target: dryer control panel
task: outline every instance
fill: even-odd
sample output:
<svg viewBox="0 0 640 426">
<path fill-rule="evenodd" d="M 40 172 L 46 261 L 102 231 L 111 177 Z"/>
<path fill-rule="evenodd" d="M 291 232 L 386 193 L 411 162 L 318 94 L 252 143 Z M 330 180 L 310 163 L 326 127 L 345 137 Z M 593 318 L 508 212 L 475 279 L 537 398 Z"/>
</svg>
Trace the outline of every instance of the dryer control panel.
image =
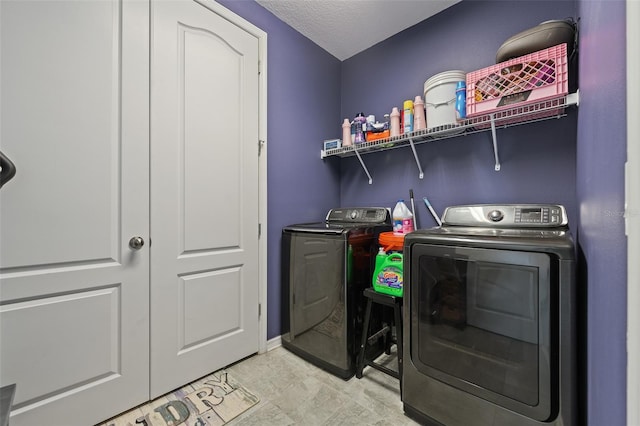
<svg viewBox="0 0 640 426">
<path fill-rule="evenodd" d="M 565 208 L 561 205 L 543 204 L 513 204 L 495 205 L 484 204 L 480 205 L 467 205 L 447 207 L 442 218 L 443 225 L 464 226 L 501 227 L 511 227 L 515 228 L 524 227 L 543 228 L 566 227 L 568 222 Z"/>
</svg>

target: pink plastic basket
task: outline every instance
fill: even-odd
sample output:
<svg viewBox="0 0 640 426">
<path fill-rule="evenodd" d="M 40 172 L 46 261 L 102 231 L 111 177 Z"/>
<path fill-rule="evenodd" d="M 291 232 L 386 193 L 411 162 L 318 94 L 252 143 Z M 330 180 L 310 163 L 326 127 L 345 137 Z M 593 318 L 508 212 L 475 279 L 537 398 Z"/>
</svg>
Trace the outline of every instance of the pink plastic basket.
<svg viewBox="0 0 640 426">
<path fill-rule="evenodd" d="M 568 92 L 567 44 L 564 43 L 536 52 L 466 74 L 466 105 L 467 117 L 475 117 L 540 102 L 565 96 Z M 542 115 L 548 116 L 558 114 L 563 109 L 546 111 Z"/>
</svg>

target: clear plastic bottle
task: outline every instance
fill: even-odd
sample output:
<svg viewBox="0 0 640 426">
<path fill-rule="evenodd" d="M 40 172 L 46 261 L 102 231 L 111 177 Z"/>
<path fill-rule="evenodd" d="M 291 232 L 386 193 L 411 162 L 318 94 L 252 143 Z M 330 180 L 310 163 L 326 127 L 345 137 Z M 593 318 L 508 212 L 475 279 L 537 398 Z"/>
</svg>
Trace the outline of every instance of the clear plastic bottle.
<svg viewBox="0 0 640 426">
<path fill-rule="evenodd" d="M 413 219 L 413 215 L 404 202 L 404 200 L 399 200 L 394 208 L 392 216 L 393 218 L 393 233 L 396 235 L 403 235 L 411 232 L 414 230 Z"/>
<path fill-rule="evenodd" d="M 366 127 L 366 118 L 362 112 L 357 114 L 356 118 L 354 119 L 355 127 L 355 137 L 353 142 L 357 144 L 365 142 L 365 137 L 364 130 Z"/>
</svg>

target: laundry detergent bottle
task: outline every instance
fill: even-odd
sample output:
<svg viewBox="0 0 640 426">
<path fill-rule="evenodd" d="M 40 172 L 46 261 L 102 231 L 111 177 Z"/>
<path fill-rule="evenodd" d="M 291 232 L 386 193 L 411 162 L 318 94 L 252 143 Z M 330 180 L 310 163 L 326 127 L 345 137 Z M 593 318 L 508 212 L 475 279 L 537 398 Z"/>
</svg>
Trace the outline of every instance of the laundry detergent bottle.
<svg viewBox="0 0 640 426">
<path fill-rule="evenodd" d="M 375 268 L 372 283 L 373 288 L 377 292 L 398 297 L 403 297 L 403 254 L 398 252 L 392 252 L 386 253 L 382 247 L 376 257 Z"/>
</svg>

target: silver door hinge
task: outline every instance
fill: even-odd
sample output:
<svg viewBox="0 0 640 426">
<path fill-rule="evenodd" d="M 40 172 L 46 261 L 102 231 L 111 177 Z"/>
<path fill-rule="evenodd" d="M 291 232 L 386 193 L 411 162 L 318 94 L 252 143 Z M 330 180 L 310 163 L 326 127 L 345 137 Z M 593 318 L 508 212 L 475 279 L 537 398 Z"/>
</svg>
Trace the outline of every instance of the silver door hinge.
<svg viewBox="0 0 640 426">
<path fill-rule="evenodd" d="M 260 156 L 262 151 L 263 146 L 265 145 L 265 141 L 263 140 L 259 140 L 258 143 L 258 156 Z"/>
<path fill-rule="evenodd" d="M 258 238 L 262 237 L 261 236 L 261 223 L 258 223 Z"/>
</svg>

